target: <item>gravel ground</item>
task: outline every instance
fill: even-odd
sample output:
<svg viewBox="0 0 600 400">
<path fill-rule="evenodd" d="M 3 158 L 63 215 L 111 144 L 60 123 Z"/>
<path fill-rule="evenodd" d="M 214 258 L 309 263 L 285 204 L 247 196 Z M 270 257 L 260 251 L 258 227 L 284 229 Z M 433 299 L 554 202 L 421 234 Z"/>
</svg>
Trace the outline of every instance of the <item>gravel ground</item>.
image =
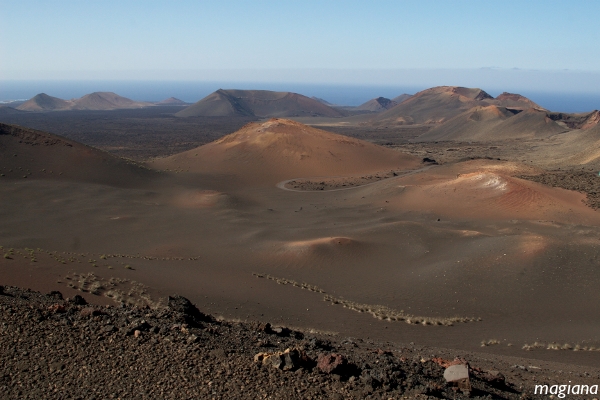
<svg viewBox="0 0 600 400">
<path fill-rule="evenodd" d="M 170 297 L 168 307 L 159 310 L 126 306 L 100 306 L 87 304 L 79 295 L 65 301 L 59 291 L 46 294 L 0 285 L 0 399 L 263 399 L 336 399 L 467 398 L 527 399 L 548 398 L 532 394 L 532 384 L 555 375 L 556 371 L 528 371 L 527 367 L 515 365 L 500 371 L 485 370 L 489 362 L 470 358 L 469 365 L 471 392 L 465 392 L 445 381 L 443 374 L 449 360 L 431 357 L 434 350 L 412 345 L 397 347 L 355 339 L 304 333 L 266 324 L 218 321 L 200 311 L 183 297 Z M 586 373 L 578 375 L 590 383 L 599 379 Z"/>
<path fill-rule="evenodd" d="M 596 210 L 600 209 L 600 176 L 596 171 L 558 170 L 546 172 L 538 175 L 528 176 L 519 176 L 519 178 L 527 179 L 533 181 L 554 187 L 559 187 L 565 189 L 578 191 L 587 195 L 586 204 Z"/>
</svg>

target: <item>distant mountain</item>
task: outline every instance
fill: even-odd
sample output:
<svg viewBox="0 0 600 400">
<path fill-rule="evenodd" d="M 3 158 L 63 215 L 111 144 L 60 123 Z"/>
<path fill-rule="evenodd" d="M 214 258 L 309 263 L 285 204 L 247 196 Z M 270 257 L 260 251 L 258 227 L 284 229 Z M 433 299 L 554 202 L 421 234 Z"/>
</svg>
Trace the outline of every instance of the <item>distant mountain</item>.
<svg viewBox="0 0 600 400">
<path fill-rule="evenodd" d="M 596 163 L 600 158 L 600 123 L 586 129 L 578 129 L 561 135 L 562 140 L 559 146 L 554 146 L 554 151 L 552 155 L 553 159 L 564 159 L 568 164 L 575 165 L 583 165 L 591 163 Z"/>
<path fill-rule="evenodd" d="M 245 116 L 268 117 L 295 117 L 308 116 L 341 117 L 343 113 L 318 101 L 299 94 L 288 92 L 277 92 L 261 90 L 226 90 L 220 89 L 174 115 L 181 117 L 204 116 Z"/>
<path fill-rule="evenodd" d="M 586 116 L 581 126 L 579 127 L 582 129 L 588 129 L 595 128 L 599 127 L 600 121 L 600 111 L 598 110 L 594 110 Z"/>
<path fill-rule="evenodd" d="M 394 101 L 387 98 L 381 97 L 377 97 L 379 98 L 372 99 L 362 104 L 355 109 L 360 110 L 378 112 L 387 110 L 399 104 Z"/>
<path fill-rule="evenodd" d="M 11 115 L 20 114 L 24 112 L 25 111 L 18 110 L 15 108 L 11 107 L 7 105 L 4 105 L 0 106 L 0 116 L 7 115 Z"/>
<path fill-rule="evenodd" d="M 413 96 L 409 94 L 402 94 L 392 99 L 391 100 L 399 104 L 411 97 Z"/>
<path fill-rule="evenodd" d="M 332 106 L 335 105 L 323 99 L 318 97 L 312 96 L 311 99 L 315 100 L 321 103 L 330 106 Z"/>
<path fill-rule="evenodd" d="M 17 107 L 18 110 L 27 111 L 47 111 L 66 110 L 72 108 L 72 102 L 68 101 L 55 97 L 50 96 L 44 93 L 40 93 L 24 103 Z"/>
<path fill-rule="evenodd" d="M 377 123 L 396 124 L 440 124 L 454 117 L 475 107 L 483 107 L 493 105 L 519 109 L 542 108 L 528 99 L 520 95 L 505 93 L 498 98 L 494 98 L 486 92 L 478 88 L 470 88 L 450 86 L 442 86 L 428 89 L 415 94 L 394 107 L 379 114 L 373 121 Z"/>
<path fill-rule="evenodd" d="M 78 99 L 70 100 L 65 100 L 50 96 L 44 93 L 39 94 L 17 107 L 18 110 L 27 111 L 51 111 L 74 110 L 104 110 L 127 109 L 147 107 L 153 105 L 145 102 L 139 102 L 123 97 L 111 92 L 95 92 L 86 95 Z"/>
<path fill-rule="evenodd" d="M 596 110 L 588 113 L 579 113 L 573 114 L 557 112 L 552 112 L 548 114 L 551 119 L 558 122 L 571 129 L 589 129 L 598 126 L 600 122 L 600 111 Z"/>
<path fill-rule="evenodd" d="M 570 130 L 549 118 L 547 111 L 533 108 L 524 111 L 493 105 L 482 107 L 476 107 L 461 114 L 433 128 L 414 140 L 419 142 L 428 141 L 482 141 L 486 142 L 522 138 L 534 138 L 547 137 Z"/>
<path fill-rule="evenodd" d="M 169 98 L 156 103 L 158 105 L 177 106 L 181 106 L 188 105 L 190 104 L 174 97 L 171 97 Z"/>
<path fill-rule="evenodd" d="M 506 107 L 525 109 L 531 108 L 538 109 L 543 109 L 543 108 L 529 99 L 521 95 L 505 92 L 502 93 L 495 98 L 499 105 Z"/>
<path fill-rule="evenodd" d="M 151 103 L 139 102 L 123 97 L 111 92 L 93 92 L 95 93 L 88 94 L 78 99 L 74 100 L 71 109 L 76 110 L 107 110 L 124 109 L 141 108 L 151 106 Z"/>
</svg>

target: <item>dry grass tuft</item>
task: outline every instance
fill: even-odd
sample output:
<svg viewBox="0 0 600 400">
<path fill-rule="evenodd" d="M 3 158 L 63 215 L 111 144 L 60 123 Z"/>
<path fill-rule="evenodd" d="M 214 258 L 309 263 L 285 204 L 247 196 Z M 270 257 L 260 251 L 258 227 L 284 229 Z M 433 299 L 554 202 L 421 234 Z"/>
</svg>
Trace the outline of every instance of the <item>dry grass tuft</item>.
<svg viewBox="0 0 600 400">
<path fill-rule="evenodd" d="M 600 351 L 600 347 L 590 346 L 585 346 L 578 344 L 574 346 L 568 343 L 561 344 L 556 342 L 546 344 L 544 343 L 536 342 L 532 344 L 525 344 L 522 348 L 523 350 L 530 351 L 537 349 L 555 350 L 556 351 L 560 350 L 583 351 Z"/>
<path fill-rule="evenodd" d="M 288 279 L 275 277 L 267 274 L 254 273 L 252 274 L 258 278 L 263 278 L 275 281 L 279 284 L 284 285 L 289 285 L 297 287 L 302 289 L 320 293 L 325 293 L 324 289 L 319 288 L 316 286 L 298 282 Z"/>
<path fill-rule="evenodd" d="M 414 316 L 406 313 L 402 310 L 398 311 L 382 305 L 376 305 L 362 304 L 325 294 L 324 301 L 328 301 L 333 304 L 340 305 L 353 311 L 370 313 L 376 318 L 380 320 L 391 321 L 403 321 L 409 324 L 422 325 L 452 326 L 455 323 L 463 323 L 475 321 L 481 321 L 481 318 L 459 317 L 451 317 L 447 318 Z M 257 278 L 263 278 L 275 281 L 279 284 L 292 286 L 311 291 L 326 294 L 324 290 L 316 286 L 298 282 L 288 279 L 275 277 L 267 274 L 253 273 Z"/>
<path fill-rule="evenodd" d="M 501 343 L 499 340 L 495 339 L 491 339 L 489 340 L 485 340 L 481 341 L 481 347 L 485 347 L 495 345 L 497 345 Z"/>
</svg>

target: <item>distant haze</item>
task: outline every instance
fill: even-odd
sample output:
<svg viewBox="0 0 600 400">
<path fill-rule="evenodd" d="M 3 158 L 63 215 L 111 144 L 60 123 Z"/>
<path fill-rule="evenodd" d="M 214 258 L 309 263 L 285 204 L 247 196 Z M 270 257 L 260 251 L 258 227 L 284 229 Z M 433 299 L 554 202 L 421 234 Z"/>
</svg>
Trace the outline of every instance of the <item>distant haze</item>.
<svg viewBox="0 0 600 400">
<path fill-rule="evenodd" d="M 225 80 L 204 81 L 196 80 L 185 81 L 165 80 L 18 80 L 0 81 L 0 101 L 29 99 L 41 92 L 64 99 L 78 98 L 86 94 L 98 91 L 109 91 L 134 100 L 143 101 L 158 101 L 174 97 L 190 103 L 196 102 L 218 89 L 229 89 L 289 91 L 302 94 L 309 97 L 315 96 L 337 105 L 357 106 L 374 98 L 381 97 L 393 98 L 404 93 L 412 94 L 437 85 L 450 85 L 454 84 L 467 87 L 478 87 L 495 96 L 505 91 L 522 94 L 548 110 L 570 112 L 582 112 L 600 109 L 600 88 L 595 88 L 600 83 L 600 74 L 579 72 L 551 72 L 540 73 L 539 79 L 525 79 L 526 74 L 533 74 L 532 70 L 518 74 L 513 71 L 504 71 L 505 79 L 475 79 L 474 74 L 469 75 L 465 70 L 460 80 L 458 72 L 444 80 L 444 76 L 409 80 L 404 83 L 391 81 L 388 85 L 383 82 L 352 83 L 281 81 L 282 82 Z M 501 71 L 491 71 L 498 76 L 502 76 Z M 509 79 L 511 74 L 520 79 Z M 543 86 L 543 81 L 554 83 Z"/>
</svg>

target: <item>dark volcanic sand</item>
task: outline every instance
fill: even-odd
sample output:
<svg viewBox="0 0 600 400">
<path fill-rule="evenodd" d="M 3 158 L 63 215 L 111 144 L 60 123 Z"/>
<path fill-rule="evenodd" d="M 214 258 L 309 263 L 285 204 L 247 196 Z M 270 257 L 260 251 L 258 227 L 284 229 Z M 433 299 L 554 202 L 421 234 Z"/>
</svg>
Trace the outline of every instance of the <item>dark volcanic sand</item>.
<svg viewBox="0 0 600 400">
<path fill-rule="evenodd" d="M 405 149 L 421 158 L 433 158 L 442 165 L 410 176 L 392 177 L 344 191 L 283 191 L 270 182 L 255 187 L 234 176 L 162 172 L 142 185 L 114 187 L 77 181 L 38 179 L 38 169 L 26 178 L 3 173 L 0 184 L 0 283 L 46 291 L 59 290 L 70 296 L 79 293 L 98 305 L 119 302 L 160 307 L 168 294 L 181 293 L 206 312 L 230 319 L 267 322 L 301 329 L 337 333 L 336 340 L 348 337 L 458 349 L 448 357 L 482 351 L 486 357 L 511 356 L 531 359 L 518 365 L 539 365 L 546 361 L 592 367 L 600 364 L 600 325 L 596 317 L 600 312 L 600 225 L 597 213 L 583 205 L 584 195 L 513 178 L 529 168 L 542 172 L 553 159 L 546 153 L 528 153 L 540 143 L 515 142 L 489 145 L 447 144 L 408 145 Z M 268 274 L 276 279 L 258 279 L 253 273 Z M 457 318 L 453 326 L 436 325 Z M 303 285 L 324 291 L 303 290 Z M 567 349 L 550 350 L 555 344 Z M 496 159 L 519 161 L 517 165 Z M 458 163 L 473 158 L 482 160 Z"/>
<path fill-rule="evenodd" d="M 175 154 L 210 142 L 237 130 L 248 122 L 257 119 L 246 117 L 206 117 L 178 118 L 173 115 L 184 107 L 175 106 L 156 106 L 130 110 L 92 111 L 23 112 L 4 115 L 0 115 L 0 122 L 8 123 L 41 130 L 63 136 L 81 143 L 96 147 L 116 155 L 137 160 L 143 160 L 153 157 Z"/>
<path fill-rule="evenodd" d="M 470 398 L 541 399 L 548 397 L 533 394 L 535 384 L 598 384 L 600 370 L 549 363 L 531 364 L 530 360 L 495 357 L 410 345 L 399 347 L 391 344 L 351 338 L 341 339 L 254 323 L 219 321 L 199 311 L 183 297 L 172 297 L 166 306 L 159 309 L 89 305 L 79 295 L 64 301 L 59 291 L 46 295 L 13 287 L 0 287 L 1 335 L 2 363 L 0 367 L 0 399 L 80 398 L 91 399 L 111 398 L 134 399 L 152 398 L 179 399 L 203 398 L 230 399 L 238 398 L 313 399 L 467 398 L 464 394 L 443 379 L 444 368 L 440 365 L 457 357 L 469 363 L 472 389 Z M 277 364 L 256 362 L 254 356 L 261 352 L 273 353 L 295 348 L 294 355 Z M 332 353 L 339 354 L 348 361 L 330 372 L 315 360 Z"/>
</svg>

